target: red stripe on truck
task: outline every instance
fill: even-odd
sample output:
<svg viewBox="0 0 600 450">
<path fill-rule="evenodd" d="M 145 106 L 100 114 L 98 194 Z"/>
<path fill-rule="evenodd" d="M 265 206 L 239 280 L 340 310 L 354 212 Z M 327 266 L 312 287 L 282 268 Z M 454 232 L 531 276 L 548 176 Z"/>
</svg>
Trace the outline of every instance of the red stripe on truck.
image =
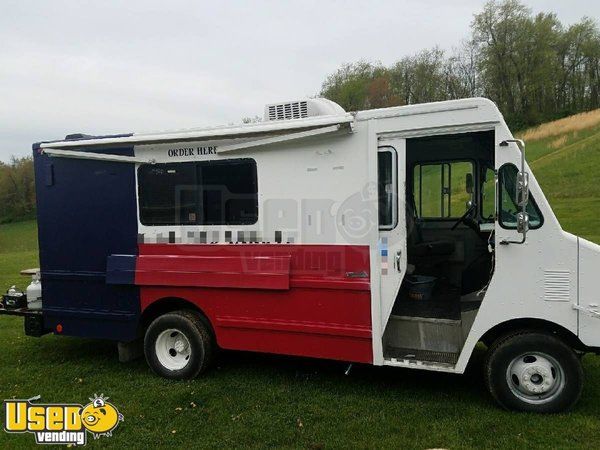
<svg viewBox="0 0 600 450">
<path fill-rule="evenodd" d="M 136 268 L 135 281 L 140 287 L 142 311 L 157 301 L 172 298 L 180 298 L 197 306 L 207 317 L 214 329 L 218 344 L 223 348 L 305 356 L 361 362 L 372 362 L 369 248 L 365 246 L 274 244 L 140 244 Z"/>
<path fill-rule="evenodd" d="M 145 286 L 179 286 L 268 289 L 289 289 L 290 256 L 258 256 L 254 257 L 165 255 L 140 255 L 137 260 L 135 280 L 135 284 Z"/>
</svg>

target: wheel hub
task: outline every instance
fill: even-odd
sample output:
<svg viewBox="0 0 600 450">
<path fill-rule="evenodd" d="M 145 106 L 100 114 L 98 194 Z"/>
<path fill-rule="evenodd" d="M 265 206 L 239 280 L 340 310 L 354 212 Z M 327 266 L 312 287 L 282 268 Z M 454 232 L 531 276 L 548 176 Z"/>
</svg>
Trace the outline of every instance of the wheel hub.
<svg viewBox="0 0 600 450">
<path fill-rule="evenodd" d="M 552 376 L 551 368 L 540 365 L 532 365 L 525 368 L 521 376 L 521 383 L 526 392 L 533 394 L 541 394 L 549 391 L 556 381 Z"/>
<path fill-rule="evenodd" d="M 174 344 L 174 349 L 175 349 L 177 353 L 183 353 L 186 348 L 186 344 L 184 343 L 182 339 L 177 339 Z"/>
<path fill-rule="evenodd" d="M 512 392 L 522 400 L 531 403 L 545 403 L 549 401 L 559 394 L 564 386 L 564 374 L 562 368 L 553 357 L 539 352 L 522 355 L 514 359 L 510 364 L 507 371 L 507 382 Z"/>
<path fill-rule="evenodd" d="M 167 329 L 160 333 L 157 338 L 155 344 L 155 348 L 156 356 L 162 366 L 170 370 L 182 370 L 188 363 L 191 356 L 191 348 L 188 338 L 180 330 L 174 329 Z"/>
</svg>

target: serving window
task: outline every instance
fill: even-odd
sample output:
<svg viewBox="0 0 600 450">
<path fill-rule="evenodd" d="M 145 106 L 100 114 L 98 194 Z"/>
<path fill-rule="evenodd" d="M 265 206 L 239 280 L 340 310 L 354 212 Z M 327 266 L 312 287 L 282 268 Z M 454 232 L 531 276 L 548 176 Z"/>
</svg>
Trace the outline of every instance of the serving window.
<svg viewBox="0 0 600 450">
<path fill-rule="evenodd" d="M 258 219 L 258 202 L 256 162 L 252 159 L 233 159 L 235 160 L 156 164 L 144 164 L 138 168 L 138 189 L 140 220 L 143 225 L 244 225 L 256 223 Z"/>
</svg>

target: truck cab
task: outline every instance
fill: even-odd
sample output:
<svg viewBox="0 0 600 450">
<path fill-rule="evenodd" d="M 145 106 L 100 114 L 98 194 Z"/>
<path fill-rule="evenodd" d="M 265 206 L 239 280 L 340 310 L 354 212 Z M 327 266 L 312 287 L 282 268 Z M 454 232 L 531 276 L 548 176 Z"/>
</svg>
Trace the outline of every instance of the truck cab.
<svg viewBox="0 0 600 450">
<path fill-rule="evenodd" d="M 579 356 L 585 351 L 596 351 L 599 342 L 598 303 L 580 282 L 599 261 L 600 247 L 563 230 L 525 160 L 525 143 L 513 137 L 502 120 L 450 128 L 436 127 L 393 133 L 393 138 L 379 139 L 379 163 L 380 246 L 385 268 L 382 272 L 382 364 L 450 372 L 464 372 L 476 343 L 482 342 L 489 347 L 486 368 L 488 389 L 501 404 L 509 408 L 536 411 L 550 411 L 566 408 L 568 395 L 574 401 L 581 389 Z M 394 179 L 398 179 L 398 203 L 389 194 Z"/>
</svg>

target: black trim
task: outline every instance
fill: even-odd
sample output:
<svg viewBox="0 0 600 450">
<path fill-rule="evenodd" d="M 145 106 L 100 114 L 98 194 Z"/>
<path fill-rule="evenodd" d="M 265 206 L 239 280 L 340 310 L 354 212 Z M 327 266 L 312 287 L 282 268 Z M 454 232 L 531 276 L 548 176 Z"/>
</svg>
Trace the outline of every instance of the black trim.
<svg viewBox="0 0 600 450">
<path fill-rule="evenodd" d="M 395 219 L 394 223 L 382 227 L 379 223 L 379 200 L 377 203 L 378 209 L 377 213 L 378 225 L 378 231 L 389 231 L 393 230 L 398 226 L 399 220 L 399 201 L 398 203 L 399 195 L 399 189 L 398 180 L 399 168 L 398 154 L 396 149 L 391 145 L 378 146 L 377 157 L 379 157 L 379 152 L 388 151 L 394 155 L 395 155 L 396 164 L 392 169 L 393 174 L 395 170 L 395 175 L 396 181 L 395 190 L 394 194 L 396 199 L 395 204 L 391 205 L 396 209 Z M 379 182 L 379 171 L 377 174 L 377 182 Z"/>
</svg>

